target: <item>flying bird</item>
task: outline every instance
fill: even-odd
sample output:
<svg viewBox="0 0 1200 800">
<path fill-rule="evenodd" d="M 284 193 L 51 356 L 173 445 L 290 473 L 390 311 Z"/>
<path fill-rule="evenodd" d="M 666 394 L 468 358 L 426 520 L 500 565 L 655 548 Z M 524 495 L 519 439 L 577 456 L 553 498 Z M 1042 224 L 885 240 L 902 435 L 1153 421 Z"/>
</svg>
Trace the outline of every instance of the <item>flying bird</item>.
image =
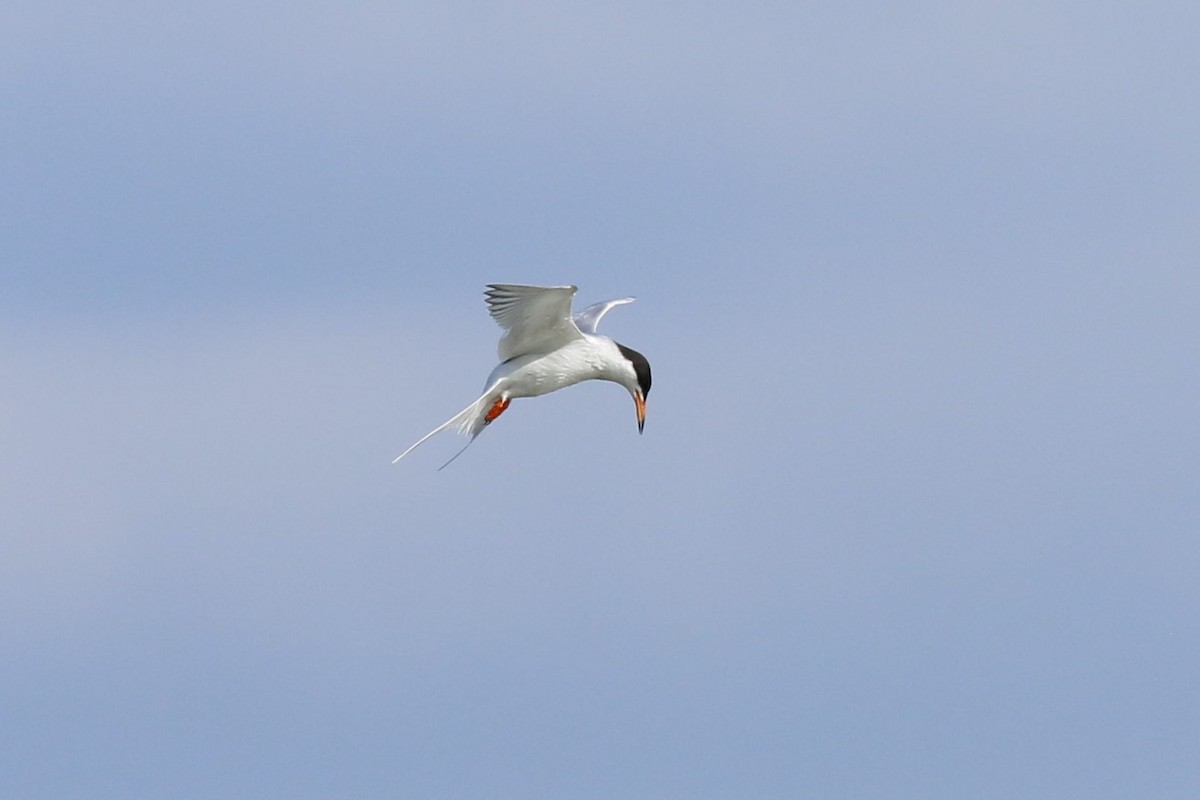
<svg viewBox="0 0 1200 800">
<path fill-rule="evenodd" d="M 489 284 L 485 293 L 489 313 L 504 331 L 498 346 L 500 362 L 487 378 L 485 391 L 474 403 L 417 441 L 392 462 L 396 463 L 436 434 L 453 427 L 471 440 L 439 470 L 453 461 L 493 422 L 507 409 L 514 398 L 535 397 L 588 380 L 607 380 L 623 385 L 634 399 L 639 433 L 645 428 L 646 399 L 651 386 L 651 369 L 645 356 L 596 332 L 600 320 L 612 308 L 635 301 L 628 297 L 597 303 L 572 316 L 571 307 L 577 286 L 546 287 L 509 284 Z"/>
</svg>

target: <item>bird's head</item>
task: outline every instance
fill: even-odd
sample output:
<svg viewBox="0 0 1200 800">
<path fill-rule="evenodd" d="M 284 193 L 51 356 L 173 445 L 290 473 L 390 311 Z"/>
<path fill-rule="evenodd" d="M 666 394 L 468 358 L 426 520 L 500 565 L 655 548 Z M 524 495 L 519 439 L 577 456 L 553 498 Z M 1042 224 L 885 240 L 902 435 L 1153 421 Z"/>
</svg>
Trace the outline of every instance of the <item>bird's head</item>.
<svg viewBox="0 0 1200 800">
<path fill-rule="evenodd" d="M 619 344 L 616 344 L 622 355 L 629 365 L 629 370 L 622 382 L 634 399 L 636 410 L 639 433 L 643 432 L 646 410 L 646 399 L 651 387 L 651 369 L 647 360 L 641 353 Z"/>
</svg>

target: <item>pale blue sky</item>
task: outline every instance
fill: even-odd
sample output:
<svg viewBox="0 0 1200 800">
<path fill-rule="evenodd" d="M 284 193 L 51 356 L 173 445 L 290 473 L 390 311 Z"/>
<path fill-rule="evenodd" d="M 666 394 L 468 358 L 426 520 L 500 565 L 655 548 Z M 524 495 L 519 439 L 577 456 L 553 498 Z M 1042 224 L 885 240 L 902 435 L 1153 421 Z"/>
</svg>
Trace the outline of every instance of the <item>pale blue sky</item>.
<svg viewBox="0 0 1200 800">
<path fill-rule="evenodd" d="M 1200 376 L 1200 13 L 1192 3 L 580 4 L 526 3 L 77 4 L 13 2 L 0 11 L 0 635 L 0 797 L 842 798 L 1194 798 L 1200 790 Z M 605 318 L 605 332 L 647 354 L 655 373 L 644 437 L 619 386 L 589 385 L 515 405 L 449 470 L 434 471 L 462 442 L 446 434 L 393 467 L 390 458 L 473 399 L 494 362 L 497 333 L 480 294 L 485 282 L 578 283 L 580 304 L 631 294 L 640 299 Z"/>
</svg>

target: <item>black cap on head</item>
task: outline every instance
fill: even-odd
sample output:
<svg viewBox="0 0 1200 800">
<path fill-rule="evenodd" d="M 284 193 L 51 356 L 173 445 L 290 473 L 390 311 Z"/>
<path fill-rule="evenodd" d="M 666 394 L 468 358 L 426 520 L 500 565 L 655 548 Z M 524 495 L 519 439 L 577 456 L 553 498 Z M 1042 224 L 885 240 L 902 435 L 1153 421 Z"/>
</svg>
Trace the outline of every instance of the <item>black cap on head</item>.
<svg viewBox="0 0 1200 800">
<path fill-rule="evenodd" d="M 616 344 L 622 354 L 633 366 L 643 397 L 648 396 L 651 386 L 651 371 L 650 366 L 646 358 L 638 352 L 618 343 Z"/>
</svg>

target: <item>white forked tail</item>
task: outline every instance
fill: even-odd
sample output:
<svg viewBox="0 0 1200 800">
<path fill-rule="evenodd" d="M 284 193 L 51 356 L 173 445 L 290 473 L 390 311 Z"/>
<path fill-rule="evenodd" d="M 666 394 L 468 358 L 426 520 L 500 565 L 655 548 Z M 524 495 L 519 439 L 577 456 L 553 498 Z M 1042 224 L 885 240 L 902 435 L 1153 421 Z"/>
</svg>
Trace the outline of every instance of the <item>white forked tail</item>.
<svg viewBox="0 0 1200 800">
<path fill-rule="evenodd" d="M 427 434 L 394 459 L 393 464 L 401 460 L 419 446 L 437 434 L 451 428 L 456 428 L 458 432 L 471 437 L 468 446 L 479 434 L 485 426 L 487 413 L 495 399 L 493 386 L 469 406 L 447 421 Z M 442 468 L 451 463 L 447 462 Z"/>
</svg>

